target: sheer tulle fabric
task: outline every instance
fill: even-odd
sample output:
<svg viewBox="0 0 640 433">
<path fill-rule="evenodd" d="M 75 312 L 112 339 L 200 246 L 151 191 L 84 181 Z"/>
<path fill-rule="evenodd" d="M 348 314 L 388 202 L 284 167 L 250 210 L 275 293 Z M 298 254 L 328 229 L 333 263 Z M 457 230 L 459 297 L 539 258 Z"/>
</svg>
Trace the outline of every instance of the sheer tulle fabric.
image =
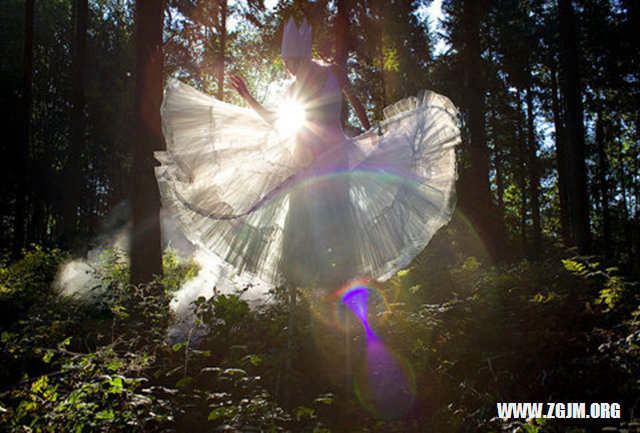
<svg viewBox="0 0 640 433">
<path fill-rule="evenodd" d="M 230 265 L 237 273 L 269 287 L 285 284 L 306 287 L 336 287 L 354 278 L 386 279 L 405 266 L 424 248 L 436 231 L 450 220 L 455 200 L 454 185 L 456 177 L 455 146 L 459 141 L 455 107 L 446 97 L 429 91 L 401 101 L 385 109 L 385 120 L 373 129 L 353 139 L 346 138 L 338 128 L 310 129 L 294 138 L 281 133 L 251 110 L 221 102 L 177 81 L 172 81 L 166 89 L 162 112 L 167 151 L 155 153 L 161 164 L 156 171 L 164 206 L 177 222 L 187 239 Z"/>
</svg>

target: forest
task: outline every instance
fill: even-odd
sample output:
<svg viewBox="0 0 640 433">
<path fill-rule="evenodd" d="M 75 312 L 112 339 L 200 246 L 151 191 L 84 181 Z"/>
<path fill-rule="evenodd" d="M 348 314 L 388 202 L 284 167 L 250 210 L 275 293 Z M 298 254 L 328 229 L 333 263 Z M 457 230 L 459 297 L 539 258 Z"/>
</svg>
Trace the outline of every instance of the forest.
<svg viewBox="0 0 640 433">
<path fill-rule="evenodd" d="M 3 0 L 0 4 L 0 121 L 8 135 L 0 143 L 0 431 L 18 432 L 640 432 L 640 48 L 640 2 L 632 0 L 279 0 Z M 208 287 L 181 313 L 174 306 L 184 287 L 204 273 L 203 264 L 162 237 L 162 215 L 153 152 L 164 149 L 160 110 L 165 84 L 175 78 L 227 103 L 245 104 L 228 82 L 230 74 L 242 75 L 256 98 L 267 103 L 287 77 L 280 52 L 284 22 L 306 18 L 313 28 L 313 57 L 344 68 L 373 125 L 384 119 L 384 107 L 426 89 L 446 95 L 457 108 L 462 141 L 457 150 L 456 211 L 410 266 L 384 282 L 359 282 L 370 322 L 363 328 L 355 309 L 307 289 L 272 288 L 260 301 L 250 297 L 251 283 L 232 292 Z M 541 403 L 545 411 L 535 415 L 505 417 L 500 403 Z M 363 132 L 353 110 L 343 109 L 342 124 L 350 137 Z M 65 289 L 59 285 L 62 271 L 77 263 L 85 264 Z M 583 414 L 567 410 L 584 402 Z"/>
</svg>

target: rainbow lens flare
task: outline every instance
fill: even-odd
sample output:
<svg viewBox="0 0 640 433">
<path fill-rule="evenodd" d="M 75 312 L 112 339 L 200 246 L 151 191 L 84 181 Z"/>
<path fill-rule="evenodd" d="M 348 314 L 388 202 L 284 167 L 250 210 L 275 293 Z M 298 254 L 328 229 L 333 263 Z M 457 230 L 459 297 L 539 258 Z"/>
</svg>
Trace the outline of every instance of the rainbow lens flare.
<svg viewBox="0 0 640 433">
<path fill-rule="evenodd" d="M 370 326 L 368 318 L 369 293 L 373 290 L 366 285 L 361 280 L 349 287 L 340 291 L 340 299 L 353 313 L 363 325 L 366 335 L 366 356 L 365 365 L 357 371 L 354 381 L 355 392 L 360 402 L 366 409 L 382 418 L 389 419 L 396 419 L 401 417 L 409 411 L 413 405 L 416 395 L 415 375 L 410 365 L 390 352 L 374 333 Z"/>
</svg>

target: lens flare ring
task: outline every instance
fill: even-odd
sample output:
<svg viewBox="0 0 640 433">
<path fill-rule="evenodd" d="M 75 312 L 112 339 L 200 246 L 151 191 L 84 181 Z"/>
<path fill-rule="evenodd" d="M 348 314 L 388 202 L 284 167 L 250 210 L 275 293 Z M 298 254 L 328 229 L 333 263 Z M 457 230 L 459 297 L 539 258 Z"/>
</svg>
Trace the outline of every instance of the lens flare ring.
<svg viewBox="0 0 640 433">
<path fill-rule="evenodd" d="M 353 313 L 363 325 L 366 335 L 366 363 L 357 373 L 354 381 L 355 393 L 363 407 L 382 418 L 391 419 L 400 418 L 412 408 L 416 397 L 416 381 L 414 372 L 410 364 L 392 352 L 381 342 L 372 329 L 368 319 L 370 294 L 372 290 L 364 284 L 367 280 L 360 280 L 354 284 L 350 284 L 348 288 L 337 291 L 333 296 L 340 299 Z"/>
</svg>

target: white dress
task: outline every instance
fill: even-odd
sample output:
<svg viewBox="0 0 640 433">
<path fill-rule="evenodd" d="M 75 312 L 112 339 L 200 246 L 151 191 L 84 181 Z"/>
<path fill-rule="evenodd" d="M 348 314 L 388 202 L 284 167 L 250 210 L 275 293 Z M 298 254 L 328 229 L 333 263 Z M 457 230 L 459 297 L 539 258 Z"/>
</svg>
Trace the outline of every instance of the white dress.
<svg viewBox="0 0 640 433">
<path fill-rule="evenodd" d="M 267 287 L 283 286 L 338 288 L 348 281 L 359 278 L 385 280 L 404 267 L 424 248 L 435 232 L 449 221 L 455 204 L 454 184 L 456 179 L 455 146 L 460 141 L 455 108 L 448 98 L 430 91 L 403 100 L 385 109 L 383 122 L 356 138 L 346 138 L 339 125 L 341 97 L 337 80 L 329 70 L 326 83 L 307 111 L 307 121 L 295 137 L 283 134 L 252 110 L 221 102 L 178 81 L 172 81 L 165 90 L 162 114 L 167 150 L 155 154 L 161 165 L 155 168 L 163 203 L 191 242 L 229 265 L 235 272 Z"/>
</svg>

